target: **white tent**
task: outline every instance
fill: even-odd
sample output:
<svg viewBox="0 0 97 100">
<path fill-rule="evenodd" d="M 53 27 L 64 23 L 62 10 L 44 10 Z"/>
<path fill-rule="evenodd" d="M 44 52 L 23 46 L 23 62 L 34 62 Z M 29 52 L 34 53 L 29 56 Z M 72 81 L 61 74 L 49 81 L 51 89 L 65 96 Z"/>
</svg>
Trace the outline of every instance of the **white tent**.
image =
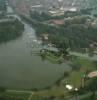
<svg viewBox="0 0 97 100">
<path fill-rule="evenodd" d="M 66 87 L 68 90 L 72 90 L 73 88 L 74 87 L 70 85 L 66 85 Z"/>
</svg>

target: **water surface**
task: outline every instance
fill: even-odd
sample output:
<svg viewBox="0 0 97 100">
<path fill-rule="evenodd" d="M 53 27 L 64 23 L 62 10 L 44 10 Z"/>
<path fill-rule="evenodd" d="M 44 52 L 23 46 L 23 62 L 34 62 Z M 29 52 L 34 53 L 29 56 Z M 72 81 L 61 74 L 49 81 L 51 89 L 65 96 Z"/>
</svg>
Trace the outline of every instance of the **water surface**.
<svg viewBox="0 0 97 100">
<path fill-rule="evenodd" d="M 7 44 L 0 44 L 0 86 L 4 86 L 10 88 L 23 88 L 27 89 L 38 88 L 43 88 L 43 87 L 52 85 L 56 80 L 63 76 L 64 71 L 69 71 L 70 69 L 70 67 L 68 65 L 64 64 L 58 65 L 60 64 L 53 64 L 48 61 L 44 61 L 44 62 L 40 59 L 42 58 L 33 54 L 31 54 L 32 50 L 31 46 L 33 45 L 33 40 L 36 39 L 35 33 L 34 29 L 29 26 L 29 25 L 24 22 L 23 22 L 25 25 L 25 30 L 22 36 L 19 38 L 6 43 Z"/>
</svg>

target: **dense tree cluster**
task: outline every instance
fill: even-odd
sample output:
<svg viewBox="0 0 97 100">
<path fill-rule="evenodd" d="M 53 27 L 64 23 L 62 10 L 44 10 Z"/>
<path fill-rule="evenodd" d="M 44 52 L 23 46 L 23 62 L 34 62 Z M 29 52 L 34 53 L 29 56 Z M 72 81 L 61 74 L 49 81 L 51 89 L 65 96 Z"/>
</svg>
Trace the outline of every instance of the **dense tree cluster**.
<svg viewBox="0 0 97 100">
<path fill-rule="evenodd" d="M 86 24 L 87 20 L 86 18 L 76 18 L 78 19 L 69 20 L 65 22 L 65 26 L 63 27 L 57 27 L 48 25 L 44 25 L 34 24 L 33 27 L 35 27 L 37 35 L 40 36 L 41 36 L 42 33 L 48 33 L 49 35 L 49 41 L 50 41 L 55 44 L 59 47 L 60 43 L 62 45 L 61 43 L 65 44 L 64 43 L 64 42 L 72 49 L 78 50 L 84 48 L 89 48 L 89 45 L 94 42 L 97 42 L 97 28 L 95 28 L 90 25 L 88 25 Z"/>
<path fill-rule="evenodd" d="M 89 48 L 91 43 L 97 42 L 97 26 L 95 27 L 94 23 L 95 19 L 91 18 L 91 14 L 90 16 L 88 15 L 77 15 L 79 16 L 74 16 L 70 18 L 71 17 L 65 18 L 64 23 L 65 25 L 64 26 L 60 26 L 58 27 L 47 24 L 43 24 L 38 22 L 39 21 L 35 22 L 34 22 L 28 19 L 24 18 L 27 22 L 29 22 L 36 31 L 37 36 L 39 37 L 43 36 L 41 35 L 45 33 L 49 34 L 49 39 L 48 41 L 53 43 L 54 44 L 58 47 L 60 47 L 60 43 L 61 45 L 65 43 L 66 47 L 68 47 L 72 49 L 73 50 L 84 52 L 85 50 L 85 48 Z M 97 25 L 97 23 L 95 24 Z"/>
<path fill-rule="evenodd" d="M 17 20 L 12 21 L 2 22 L 0 24 L 0 43 L 9 41 L 10 40 L 14 39 L 18 37 L 22 34 L 24 29 L 24 25 L 16 19 Z"/>
<path fill-rule="evenodd" d="M 67 44 L 70 48 L 78 50 L 77 49 L 85 48 L 89 48 L 90 43 L 95 42 L 97 42 L 97 36 L 96 32 L 97 34 L 97 30 L 96 28 L 88 27 L 87 27 L 83 24 L 69 24 L 68 26 L 64 27 L 59 27 L 59 28 L 51 26 L 43 26 L 45 25 L 41 26 L 43 25 L 39 26 L 41 25 L 35 25 L 37 26 L 36 28 L 36 32 L 38 36 L 41 36 L 42 33 L 48 33 L 49 35 L 49 41 L 50 41 L 58 46 L 60 45 L 60 41 L 62 43 L 66 42 L 64 43 Z"/>
</svg>

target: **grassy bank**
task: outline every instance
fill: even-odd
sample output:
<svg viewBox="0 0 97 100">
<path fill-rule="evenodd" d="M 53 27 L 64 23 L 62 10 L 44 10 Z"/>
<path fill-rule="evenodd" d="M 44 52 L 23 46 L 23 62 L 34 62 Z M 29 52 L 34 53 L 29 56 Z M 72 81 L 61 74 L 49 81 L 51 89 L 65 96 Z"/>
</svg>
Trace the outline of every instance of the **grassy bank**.
<svg viewBox="0 0 97 100">
<path fill-rule="evenodd" d="M 63 62 L 64 60 L 63 55 L 59 56 L 55 55 L 56 54 L 49 52 L 51 51 L 44 51 L 46 52 L 42 52 L 40 53 L 41 57 L 44 57 L 44 60 L 47 60 L 54 64 L 59 64 Z"/>
<path fill-rule="evenodd" d="M 31 94 L 30 93 L 18 92 L 3 92 L 5 93 L 0 93 L 0 100 L 28 100 L 28 98 L 29 98 Z"/>
</svg>

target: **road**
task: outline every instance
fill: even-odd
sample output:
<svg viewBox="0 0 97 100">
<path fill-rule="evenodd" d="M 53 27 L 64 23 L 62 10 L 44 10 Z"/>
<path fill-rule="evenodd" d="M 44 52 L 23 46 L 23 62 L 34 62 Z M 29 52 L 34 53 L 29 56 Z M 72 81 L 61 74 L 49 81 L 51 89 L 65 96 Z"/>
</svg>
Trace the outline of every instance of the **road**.
<svg viewBox="0 0 97 100">
<path fill-rule="evenodd" d="M 88 54 L 84 54 L 76 52 L 69 52 L 70 55 L 72 55 L 85 58 L 86 59 L 94 61 L 97 61 L 97 55 L 95 55 L 92 57 L 88 56 Z"/>
<path fill-rule="evenodd" d="M 32 91 L 28 91 L 24 90 L 25 91 L 21 90 L 23 91 L 19 90 L 8 90 L 5 92 L 12 92 L 23 93 L 32 93 Z M 33 93 L 34 93 L 34 92 L 33 91 Z"/>
<path fill-rule="evenodd" d="M 28 100 L 32 100 L 33 92 L 32 92 L 28 99 Z"/>
</svg>

